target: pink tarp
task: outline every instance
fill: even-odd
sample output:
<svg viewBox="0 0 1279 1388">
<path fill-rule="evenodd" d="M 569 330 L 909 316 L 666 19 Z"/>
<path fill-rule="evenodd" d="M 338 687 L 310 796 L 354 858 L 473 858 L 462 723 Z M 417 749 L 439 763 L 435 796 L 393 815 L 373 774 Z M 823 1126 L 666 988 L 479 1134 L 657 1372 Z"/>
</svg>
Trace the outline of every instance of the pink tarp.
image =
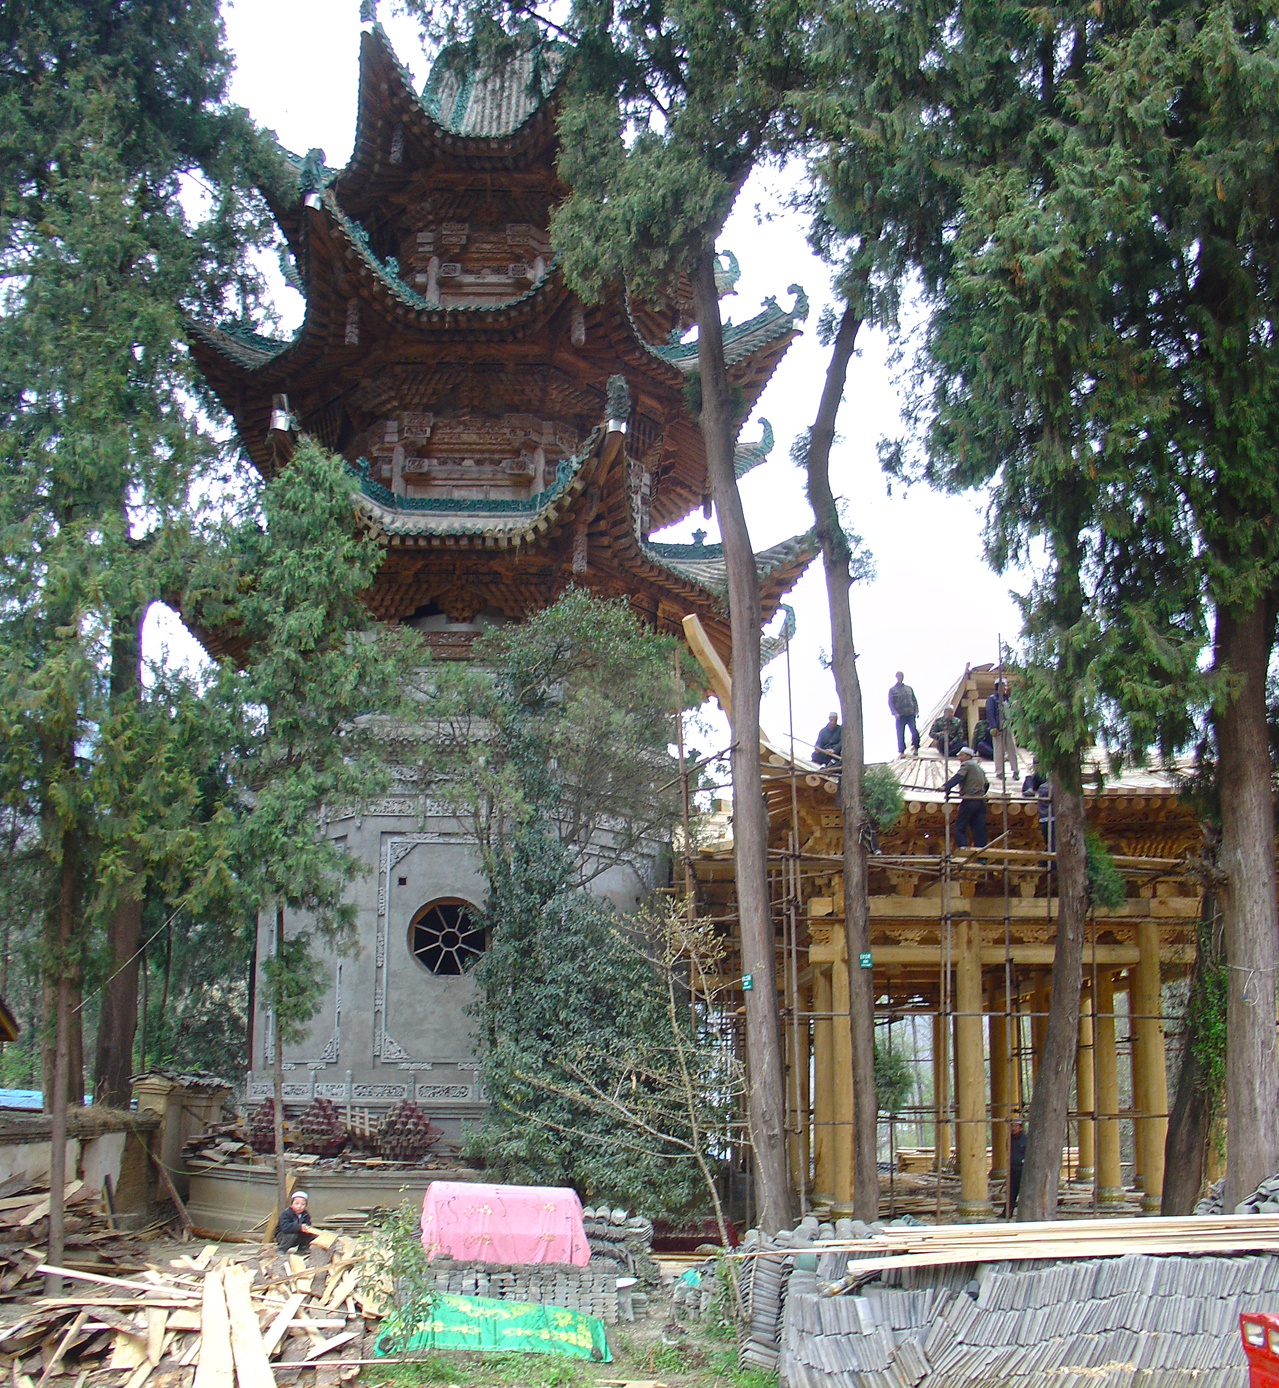
<svg viewBox="0 0 1279 1388">
<path fill-rule="evenodd" d="M 583 1227 L 580 1200 L 572 1189 L 435 1181 L 427 1187 L 421 1219 L 422 1241 L 427 1256 L 504 1263 L 536 1263 L 559 1262 L 585 1266 L 591 1255 Z"/>
</svg>

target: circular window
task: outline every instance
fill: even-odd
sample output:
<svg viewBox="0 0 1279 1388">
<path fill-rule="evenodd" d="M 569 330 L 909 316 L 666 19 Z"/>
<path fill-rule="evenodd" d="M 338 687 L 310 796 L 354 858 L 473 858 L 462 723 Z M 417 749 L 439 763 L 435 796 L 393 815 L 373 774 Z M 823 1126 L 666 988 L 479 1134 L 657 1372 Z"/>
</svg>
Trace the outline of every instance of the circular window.
<svg viewBox="0 0 1279 1388">
<path fill-rule="evenodd" d="M 467 973 L 485 949 L 485 931 L 474 924 L 464 902 L 442 901 L 425 906 L 414 916 L 409 929 L 409 941 L 411 952 L 428 970 L 437 975 L 455 976 Z"/>
</svg>

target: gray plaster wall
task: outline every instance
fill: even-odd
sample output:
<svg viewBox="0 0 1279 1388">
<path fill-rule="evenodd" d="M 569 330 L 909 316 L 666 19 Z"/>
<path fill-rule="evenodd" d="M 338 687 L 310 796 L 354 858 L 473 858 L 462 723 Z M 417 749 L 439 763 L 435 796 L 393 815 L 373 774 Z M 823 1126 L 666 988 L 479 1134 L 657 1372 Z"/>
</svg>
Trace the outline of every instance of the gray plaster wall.
<svg viewBox="0 0 1279 1388">
<path fill-rule="evenodd" d="M 469 975 L 435 975 L 412 953 L 409 929 L 417 912 L 441 899 L 483 907 L 485 890 L 475 843 L 469 828 L 428 797 L 407 795 L 369 804 L 361 813 L 340 813 L 324 822 L 324 831 L 369 869 L 348 888 L 357 912 L 358 953 L 344 957 L 320 951 L 332 983 L 304 1041 L 284 1046 L 285 1104 L 301 1107 L 316 1095 L 363 1107 L 379 1107 L 412 1097 L 452 1139 L 486 1110 L 467 1008 L 476 987 Z M 593 880 L 589 889 L 629 913 L 652 892 L 665 862 L 659 845 L 609 868 Z M 253 1019 L 253 1067 L 248 1076 L 245 1096 L 252 1101 L 271 1096 L 274 1043 L 271 1015 L 259 1005 Z M 257 968 L 274 953 L 275 915 L 263 912 L 258 921 Z M 304 916 L 288 915 L 284 926 L 290 937 L 308 924 Z"/>
</svg>

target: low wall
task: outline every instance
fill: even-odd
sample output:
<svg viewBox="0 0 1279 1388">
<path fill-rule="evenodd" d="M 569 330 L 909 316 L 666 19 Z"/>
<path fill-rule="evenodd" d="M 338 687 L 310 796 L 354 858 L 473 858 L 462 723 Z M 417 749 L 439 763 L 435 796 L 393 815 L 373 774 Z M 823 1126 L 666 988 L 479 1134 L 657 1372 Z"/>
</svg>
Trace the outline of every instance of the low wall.
<svg viewBox="0 0 1279 1388">
<path fill-rule="evenodd" d="M 277 1180 L 273 1161 L 260 1164 L 236 1163 L 213 1164 L 190 1161 L 185 1169 L 189 1185 L 187 1208 L 193 1224 L 206 1230 L 268 1234 L 273 1227 L 277 1204 Z M 472 1169 L 386 1172 L 369 1172 L 354 1168 L 346 1170 L 309 1170 L 302 1168 L 297 1170 L 297 1185 L 308 1192 L 311 1215 L 317 1225 L 324 1226 L 324 1218 L 372 1207 L 395 1207 L 410 1199 L 419 1209 L 428 1184 L 434 1180 L 474 1182 L 480 1174 Z"/>
<path fill-rule="evenodd" d="M 126 1112 L 93 1106 L 68 1110 L 66 1168 L 69 1180 L 73 1174 L 94 1190 L 101 1190 L 106 1176 L 111 1178 L 115 1209 L 122 1214 L 148 1215 L 157 1200 L 157 1175 L 149 1151 L 153 1151 L 160 1120 L 156 1114 Z M 51 1157 L 51 1116 L 18 1111 L 0 1111 L 0 1182 L 22 1174 L 32 1183 L 48 1180 Z"/>
</svg>

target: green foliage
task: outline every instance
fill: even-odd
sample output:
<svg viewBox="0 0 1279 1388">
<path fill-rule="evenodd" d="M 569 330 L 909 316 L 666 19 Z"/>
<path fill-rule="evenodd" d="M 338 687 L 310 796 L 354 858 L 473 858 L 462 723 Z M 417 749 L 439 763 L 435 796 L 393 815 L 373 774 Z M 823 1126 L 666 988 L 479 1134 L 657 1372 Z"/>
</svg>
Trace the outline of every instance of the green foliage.
<svg viewBox="0 0 1279 1388">
<path fill-rule="evenodd" d="M 375 1219 L 376 1237 L 371 1241 L 372 1249 L 361 1265 L 360 1285 L 366 1295 L 378 1301 L 385 1299 L 385 1283 L 390 1279 L 394 1287 L 393 1329 L 409 1338 L 426 1325 L 437 1298 L 432 1273 L 422 1243 L 419 1205 L 406 1201 L 394 1208 L 381 1211 Z"/>
<path fill-rule="evenodd" d="M 1220 923 L 1212 919 L 1200 919 L 1196 937 L 1197 970 L 1187 1001 L 1186 1016 L 1187 1038 L 1199 1067 L 1200 1088 L 1209 1097 L 1213 1113 L 1222 1111 L 1226 1087 L 1227 1027 L 1227 995 L 1229 984 L 1229 969 L 1219 940 L 1215 938 Z"/>
<path fill-rule="evenodd" d="M 1120 908 L 1126 898 L 1126 885 L 1124 877 L 1115 866 L 1112 856 L 1096 831 L 1089 830 L 1086 835 L 1086 871 L 1089 899 L 1094 907 L 1115 910 Z"/>
<path fill-rule="evenodd" d="M 878 830 L 886 831 L 894 826 L 900 817 L 904 804 L 899 782 L 889 766 L 881 764 L 867 767 L 862 778 L 862 802 L 865 813 Z"/>
<path fill-rule="evenodd" d="M 0 394 L 0 800 L 34 825 L 40 908 L 54 900 L 50 887 L 66 862 L 61 940 L 55 950 L 53 913 L 39 968 L 77 988 L 93 965 L 93 945 L 121 899 L 190 875 L 199 837 L 188 826 L 208 748 L 199 733 L 194 689 L 164 673 L 143 681 L 138 645 L 148 607 L 177 590 L 200 540 L 191 496 L 209 483 L 221 448 L 196 406 L 200 390 L 183 339 L 185 314 L 237 312 L 257 299 L 257 281 L 243 253 L 259 234 L 261 206 L 239 194 L 256 136 L 241 112 L 221 104 L 229 67 L 215 2 L 65 6 L 35 1 L 5 11 L 0 34 Z M 196 179 L 211 195 L 198 214 L 184 194 L 187 179 Z"/>
<path fill-rule="evenodd" d="M 435 735 L 459 810 L 472 816 L 481 845 L 489 898 L 481 921 L 489 934 L 486 952 L 474 971 L 480 994 L 475 1010 L 492 1117 L 468 1138 L 467 1149 L 502 1179 L 577 1186 L 590 1199 L 605 1198 L 652 1212 L 700 1205 L 703 1178 L 696 1161 L 708 1141 L 692 1134 L 699 1119 L 712 1129 L 718 1121 L 706 1067 L 719 1061 L 695 1027 L 686 1000 L 676 1007 L 674 970 L 689 968 L 687 951 L 676 961 L 662 920 L 625 921 L 608 901 L 587 892 L 583 884 L 606 869 L 654 851 L 678 813 L 678 787 L 668 750 L 674 712 L 690 701 L 690 690 L 675 691 L 672 642 L 638 626 L 625 605 L 571 590 L 550 608 L 518 627 L 500 629 L 479 643 L 480 662 L 466 671 L 431 670 L 433 708 L 441 709 Z M 734 1087 L 721 1068 L 713 1076 L 722 1097 Z"/>
<path fill-rule="evenodd" d="M 419 638 L 410 629 L 371 624 L 360 597 L 382 560 L 381 545 L 355 525 L 352 482 L 340 459 L 306 439 L 286 466 L 263 487 L 257 507 L 224 534 L 219 567 L 201 572 L 188 591 L 188 603 L 206 620 L 236 632 L 246 655 L 243 668 L 223 662 L 208 701 L 210 719 L 221 719 L 227 789 L 237 800 L 217 822 L 225 889 L 243 914 L 273 906 L 306 914 L 307 926 L 291 929 L 282 952 L 264 964 L 260 994 L 278 1019 L 286 1039 L 301 1039 L 327 988 L 326 974 L 311 952 L 316 943 L 340 953 L 353 949 L 354 907 L 344 891 L 362 865 L 318 826 L 319 807 L 358 803 L 384 783 L 387 740 L 414 745 L 401 720 L 413 710 L 406 693 L 423 659 Z"/>
<path fill-rule="evenodd" d="M 910 1059 L 889 1046 L 880 1047 L 876 1044 L 874 1055 L 875 1084 L 879 1110 L 888 1113 L 897 1112 L 904 1106 L 912 1087 L 914 1075 Z"/>
</svg>

